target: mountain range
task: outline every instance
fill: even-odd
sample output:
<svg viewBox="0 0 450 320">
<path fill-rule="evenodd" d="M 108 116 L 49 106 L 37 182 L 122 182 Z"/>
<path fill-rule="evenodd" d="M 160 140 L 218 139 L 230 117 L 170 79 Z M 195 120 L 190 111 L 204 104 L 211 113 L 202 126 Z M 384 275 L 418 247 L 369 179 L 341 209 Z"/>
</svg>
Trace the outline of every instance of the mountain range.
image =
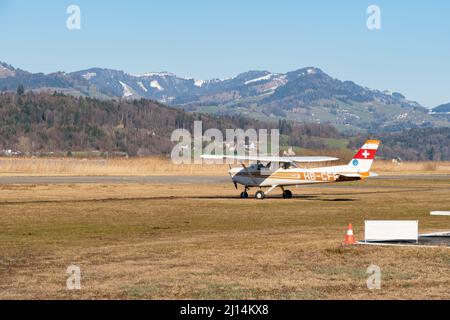
<svg viewBox="0 0 450 320">
<path fill-rule="evenodd" d="M 432 112 L 435 114 L 450 114 L 450 103 L 446 103 L 448 104 L 443 104 L 432 109 Z"/>
<path fill-rule="evenodd" d="M 55 91 L 73 95 L 105 99 L 122 99 L 129 100 L 145 98 L 157 101 L 183 110 L 220 115 L 243 115 L 261 120 L 287 119 L 302 122 L 331 124 L 343 130 L 370 131 L 395 131 L 412 128 L 441 127 L 450 127 L 450 120 L 439 111 L 431 112 L 416 102 L 408 100 L 405 96 L 399 93 L 369 89 L 350 81 L 341 81 L 330 76 L 318 68 L 308 67 L 285 73 L 272 73 L 268 71 L 249 71 L 228 79 L 197 80 L 179 77 L 169 72 L 156 72 L 134 75 L 122 71 L 100 68 L 94 68 L 70 73 L 60 72 L 48 74 L 28 72 L 0 62 L 0 91 L 14 91 L 22 84 L 26 90 L 45 91 Z"/>
</svg>

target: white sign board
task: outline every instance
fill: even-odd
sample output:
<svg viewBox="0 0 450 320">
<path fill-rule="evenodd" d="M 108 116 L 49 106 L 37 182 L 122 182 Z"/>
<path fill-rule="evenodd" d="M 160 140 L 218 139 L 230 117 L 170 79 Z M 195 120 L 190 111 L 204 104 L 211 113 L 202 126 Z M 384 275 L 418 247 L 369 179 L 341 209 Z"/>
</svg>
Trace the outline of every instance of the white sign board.
<svg viewBox="0 0 450 320">
<path fill-rule="evenodd" d="M 401 241 L 418 241 L 418 221 L 365 221 L 365 242 L 378 241 L 392 241 L 396 240 Z"/>
<path fill-rule="evenodd" d="M 431 215 L 440 216 L 450 216 L 450 211 L 435 211 L 431 212 Z"/>
</svg>

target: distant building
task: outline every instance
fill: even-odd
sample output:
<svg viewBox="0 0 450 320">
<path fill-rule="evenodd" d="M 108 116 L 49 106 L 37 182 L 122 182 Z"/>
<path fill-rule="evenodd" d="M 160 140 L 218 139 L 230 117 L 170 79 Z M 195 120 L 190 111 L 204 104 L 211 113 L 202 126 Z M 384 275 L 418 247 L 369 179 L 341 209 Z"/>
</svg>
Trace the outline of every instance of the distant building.
<svg viewBox="0 0 450 320">
<path fill-rule="evenodd" d="M 283 151 L 283 156 L 294 156 L 297 154 L 293 151 L 293 147 L 289 147 L 287 151 L 285 151 L 287 150 Z"/>
</svg>

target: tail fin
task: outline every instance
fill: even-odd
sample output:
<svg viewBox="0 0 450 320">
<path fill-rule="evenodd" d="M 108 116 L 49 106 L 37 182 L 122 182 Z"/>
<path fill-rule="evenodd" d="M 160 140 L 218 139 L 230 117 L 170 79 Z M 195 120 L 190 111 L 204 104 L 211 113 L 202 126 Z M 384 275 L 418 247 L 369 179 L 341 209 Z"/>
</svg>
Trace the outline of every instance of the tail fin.
<svg viewBox="0 0 450 320">
<path fill-rule="evenodd" d="M 378 148 L 381 142 L 377 140 L 367 140 L 363 146 L 353 158 L 348 165 L 350 167 L 357 170 L 357 172 L 361 172 L 364 173 L 369 172 L 375 157 Z"/>
</svg>

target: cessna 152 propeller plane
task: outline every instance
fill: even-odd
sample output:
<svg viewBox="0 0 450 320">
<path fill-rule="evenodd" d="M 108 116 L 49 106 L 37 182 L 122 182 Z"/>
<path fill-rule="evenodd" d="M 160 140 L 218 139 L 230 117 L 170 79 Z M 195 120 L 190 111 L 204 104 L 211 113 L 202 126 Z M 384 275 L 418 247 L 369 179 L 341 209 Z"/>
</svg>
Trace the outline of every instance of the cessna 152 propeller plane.
<svg viewBox="0 0 450 320">
<path fill-rule="evenodd" d="M 370 172 L 370 169 L 375 157 L 376 152 L 380 144 L 379 140 L 368 140 L 347 165 L 323 167 L 314 168 L 310 169 L 306 168 L 300 168 L 298 164 L 305 163 L 307 164 L 334 161 L 340 160 L 338 158 L 328 157 L 284 157 L 262 156 L 238 156 L 216 155 L 203 155 L 202 158 L 211 160 L 224 159 L 233 159 L 241 162 L 242 168 L 230 168 L 229 173 L 236 188 L 238 184 L 243 185 L 245 190 L 241 193 L 241 198 L 248 198 L 248 191 L 251 187 L 255 187 L 259 188 L 255 195 L 255 199 L 262 199 L 274 189 L 279 187 L 282 191 L 283 198 L 288 199 L 292 198 L 292 192 L 284 188 L 290 186 L 297 186 L 309 184 L 328 183 L 362 180 L 366 178 L 377 176 L 377 174 Z M 280 168 L 275 170 L 271 170 L 271 164 L 275 162 L 280 163 Z M 257 162 L 249 166 L 244 165 L 244 161 Z M 261 188 L 269 188 L 265 193 Z"/>
</svg>

